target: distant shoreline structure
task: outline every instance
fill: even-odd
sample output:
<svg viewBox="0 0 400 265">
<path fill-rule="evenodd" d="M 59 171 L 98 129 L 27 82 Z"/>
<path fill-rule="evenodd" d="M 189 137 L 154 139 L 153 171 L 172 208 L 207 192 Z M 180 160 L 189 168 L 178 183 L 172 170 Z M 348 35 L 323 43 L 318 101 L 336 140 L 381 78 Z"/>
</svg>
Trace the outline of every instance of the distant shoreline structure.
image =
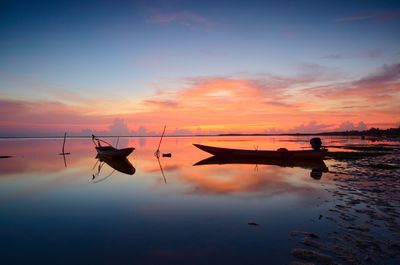
<svg viewBox="0 0 400 265">
<path fill-rule="evenodd" d="M 370 128 L 372 129 L 361 131 L 350 131 L 330 132 L 308 133 L 279 133 L 275 134 L 263 133 L 237 133 L 215 134 L 188 134 L 166 135 L 163 137 L 215 137 L 238 136 L 358 136 L 379 137 L 400 137 L 400 128 L 391 128 L 382 130 L 378 128 Z M 0 139 L 57 139 L 64 138 L 63 134 L 58 136 L 0 136 Z M 98 137 L 109 138 L 115 138 L 119 137 L 124 138 L 146 138 L 161 137 L 158 135 L 98 135 Z M 91 138 L 91 135 L 70 135 L 72 136 L 67 136 L 67 138 Z"/>
</svg>

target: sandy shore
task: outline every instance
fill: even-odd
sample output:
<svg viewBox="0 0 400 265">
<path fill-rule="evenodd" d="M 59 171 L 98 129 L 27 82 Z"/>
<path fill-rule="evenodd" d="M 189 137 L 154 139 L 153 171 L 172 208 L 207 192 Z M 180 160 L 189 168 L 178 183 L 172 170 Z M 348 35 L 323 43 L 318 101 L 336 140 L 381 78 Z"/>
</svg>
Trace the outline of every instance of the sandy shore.
<svg viewBox="0 0 400 265">
<path fill-rule="evenodd" d="M 291 264 L 400 264 L 400 146 L 382 147 L 380 151 L 374 150 L 370 152 L 383 152 L 379 155 L 368 155 L 351 159 L 347 158 L 337 158 L 329 161 L 330 176 L 335 185 L 335 189 L 326 189 L 331 195 L 332 200 L 325 203 L 333 203 L 328 211 L 321 213 L 319 218 L 331 222 L 335 228 L 328 236 L 322 237 L 312 232 L 293 232 L 289 235 L 305 247 L 292 249 L 292 256 L 299 261 Z M 364 151 L 369 148 L 352 148 Z"/>
</svg>

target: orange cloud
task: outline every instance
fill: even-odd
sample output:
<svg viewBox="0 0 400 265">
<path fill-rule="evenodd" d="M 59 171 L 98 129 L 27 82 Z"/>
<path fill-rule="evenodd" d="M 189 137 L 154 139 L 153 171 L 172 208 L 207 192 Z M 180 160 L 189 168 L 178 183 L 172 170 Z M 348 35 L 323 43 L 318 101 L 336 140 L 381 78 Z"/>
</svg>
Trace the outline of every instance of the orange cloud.
<svg viewBox="0 0 400 265">
<path fill-rule="evenodd" d="M 383 127 L 398 126 L 400 105 L 400 72 L 399 64 L 384 66 L 375 73 L 353 81 L 344 82 L 333 75 L 327 74 L 328 69 L 317 65 L 304 65 L 301 75 L 293 77 L 287 77 L 268 75 L 256 75 L 252 77 L 209 77 L 184 79 L 181 87 L 174 90 L 160 90 L 152 96 L 138 101 L 127 98 L 120 101 L 113 99 L 98 99 L 90 101 L 76 100 L 75 102 L 50 100 L 42 101 L 28 101 L 0 98 L 0 112 L 1 116 L 0 127 L 3 135 L 23 131 L 35 134 L 41 131 L 61 133 L 66 130 L 78 132 L 87 129 L 105 132 L 111 129 L 109 125 L 117 118 L 121 119 L 118 128 L 127 134 L 150 134 L 159 133 L 164 124 L 168 125 L 169 132 L 181 134 L 194 133 L 199 134 L 220 133 L 309 132 L 338 130 L 345 121 L 355 125 L 362 121 L 368 127 L 377 124 L 387 124 Z"/>
<path fill-rule="evenodd" d="M 263 79 L 208 78 L 186 80 L 189 86 L 173 95 L 159 95 L 151 112 L 144 114 L 149 120 L 156 111 L 158 119 L 165 120 L 169 124 L 194 131 L 199 128 L 203 131 L 226 132 L 263 132 L 278 129 L 282 132 L 305 128 L 306 124 L 318 122 L 319 126 L 312 126 L 320 131 L 333 130 L 339 128 L 343 122 L 364 123 L 392 122 L 393 127 L 397 121 L 394 114 L 398 111 L 399 86 L 397 82 L 396 66 L 388 66 L 378 73 L 353 82 L 349 82 L 350 88 L 344 83 L 321 86 L 319 79 L 311 74 L 306 74 L 296 78 L 288 78 L 268 76 Z M 309 66 L 314 70 L 323 71 L 321 69 Z"/>
</svg>

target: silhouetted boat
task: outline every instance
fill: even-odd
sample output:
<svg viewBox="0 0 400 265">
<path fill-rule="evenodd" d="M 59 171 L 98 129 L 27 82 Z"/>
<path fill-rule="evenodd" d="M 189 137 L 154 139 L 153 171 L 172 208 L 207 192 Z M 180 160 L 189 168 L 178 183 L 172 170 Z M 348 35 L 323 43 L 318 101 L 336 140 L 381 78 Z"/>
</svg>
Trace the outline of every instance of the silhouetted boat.
<svg viewBox="0 0 400 265">
<path fill-rule="evenodd" d="M 284 148 L 278 149 L 277 151 L 267 150 L 252 150 L 236 149 L 216 147 L 197 144 L 192 144 L 202 150 L 216 156 L 221 157 L 238 157 L 261 158 L 291 160 L 322 160 L 327 154 L 327 149 L 315 150 L 293 150 L 291 151 Z"/>
<path fill-rule="evenodd" d="M 92 136 L 92 140 L 95 145 L 96 151 L 97 151 L 99 155 L 103 156 L 114 157 L 126 157 L 131 154 L 134 150 L 135 148 L 132 147 L 120 149 L 115 148 L 105 141 L 97 138 L 93 135 Z M 106 146 L 102 146 L 101 143 L 103 143 L 107 144 Z"/>
<path fill-rule="evenodd" d="M 126 157 L 127 156 L 112 157 L 105 155 L 97 154 L 96 158 L 99 159 L 100 162 L 104 162 L 114 169 L 120 172 L 127 174 L 132 175 L 135 173 L 135 169 L 133 166 Z"/>
<path fill-rule="evenodd" d="M 99 147 L 96 147 L 96 149 L 99 155 L 103 156 L 114 157 L 126 157 L 133 152 L 135 148 L 129 148 L 117 149 L 111 146 L 104 146 Z"/>
</svg>

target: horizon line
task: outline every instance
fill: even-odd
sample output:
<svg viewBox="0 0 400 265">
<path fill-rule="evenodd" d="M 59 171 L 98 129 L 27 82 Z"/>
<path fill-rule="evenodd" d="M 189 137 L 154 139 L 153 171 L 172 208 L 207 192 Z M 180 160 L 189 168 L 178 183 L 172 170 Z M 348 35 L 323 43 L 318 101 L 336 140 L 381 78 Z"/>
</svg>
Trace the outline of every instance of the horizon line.
<svg viewBox="0 0 400 265">
<path fill-rule="evenodd" d="M 350 136 L 355 133 L 365 133 L 372 129 L 359 131 L 360 130 L 343 131 L 327 132 L 305 133 L 235 133 L 213 134 L 184 134 L 168 135 L 164 135 L 164 137 L 208 137 L 213 136 L 213 137 L 236 136 L 309 136 L 313 135 L 330 136 L 339 136 L 347 133 L 349 137 Z M 53 135 L 51 136 L 0 136 L 0 139 L 45 139 L 47 138 L 56 139 L 65 138 L 61 135 Z M 96 137 L 109 138 L 115 138 L 119 137 L 128 138 L 135 138 L 133 137 L 142 138 L 148 137 L 150 138 L 159 137 L 162 135 L 96 135 Z M 93 135 L 67 135 L 66 138 L 91 138 Z M 385 131 L 393 129 L 400 129 L 398 128 L 391 128 L 380 130 L 382 129 L 377 128 L 377 130 Z"/>
</svg>

